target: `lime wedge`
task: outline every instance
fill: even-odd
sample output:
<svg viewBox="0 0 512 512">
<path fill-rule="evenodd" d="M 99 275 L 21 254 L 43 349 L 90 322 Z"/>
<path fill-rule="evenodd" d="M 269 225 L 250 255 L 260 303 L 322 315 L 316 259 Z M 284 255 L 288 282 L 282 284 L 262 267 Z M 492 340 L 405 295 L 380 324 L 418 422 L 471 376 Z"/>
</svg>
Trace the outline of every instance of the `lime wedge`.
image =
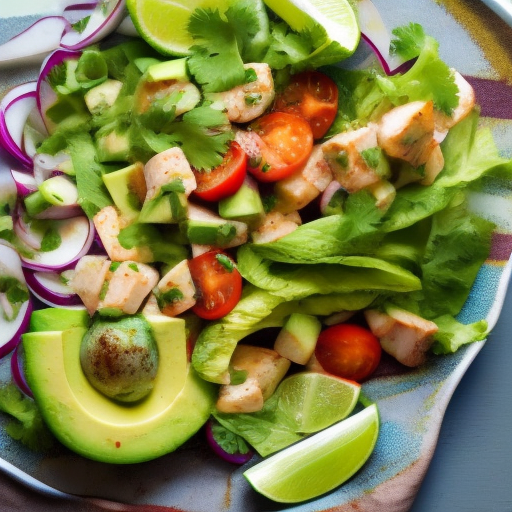
<svg viewBox="0 0 512 512">
<path fill-rule="evenodd" d="M 294 503 L 312 499 L 332 490 L 342 484 L 357 472 L 367 460 L 375 447 L 379 429 L 379 416 L 377 406 L 373 404 L 360 412 L 269 457 L 244 472 L 244 476 L 255 490 L 274 501 L 285 503 Z"/>
<path fill-rule="evenodd" d="M 174 56 L 186 56 L 190 54 L 189 48 L 195 43 L 188 32 L 188 26 L 191 15 L 197 9 L 206 9 L 217 10 L 223 14 L 230 6 L 240 0 L 127 0 L 127 7 L 131 18 L 138 32 L 146 42 L 165 55 Z M 268 43 L 268 19 L 263 2 L 260 0 L 247 2 L 256 13 L 259 27 L 253 38 L 252 43 L 259 50 L 260 46 Z"/>
<path fill-rule="evenodd" d="M 348 0 L 264 0 L 266 5 L 287 23 L 294 30 L 299 32 L 312 27 L 315 23 L 323 26 L 328 36 L 327 44 L 334 41 L 346 52 L 347 56 L 351 55 L 356 49 L 360 39 L 360 32 L 356 14 Z"/>
<path fill-rule="evenodd" d="M 303 433 L 310 433 L 319 431 L 347 417 L 355 407 L 360 393 L 360 385 L 354 382 L 332 376 L 314 372 L 303 372 L 291 376 L 283 380 L 279 387 L 279 408 L 285 413 L 287 417 L 295 423 L 295 431 Z"/>
</svg>

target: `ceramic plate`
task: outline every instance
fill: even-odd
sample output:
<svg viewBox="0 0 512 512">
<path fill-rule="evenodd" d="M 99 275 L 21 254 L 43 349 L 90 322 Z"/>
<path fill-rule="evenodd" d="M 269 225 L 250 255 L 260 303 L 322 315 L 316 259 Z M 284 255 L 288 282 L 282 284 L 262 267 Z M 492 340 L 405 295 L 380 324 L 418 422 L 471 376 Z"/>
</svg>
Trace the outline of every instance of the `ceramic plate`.
<svg viewBox="0 0 512 512">
<path fill-rule="evenodd" d="M 364 385 L 364 393 L 379 404 L 382 425 L 377 447 L 368 462 L 350 481 L 333 492 L 310 502 L 288 507 L 271 502 L 255 493 L 241 475 L 246 467 L 236 468 L 210 455 L 200 434 L 176 452 L 151 462 L 128 466 L 113 466 L 87 460 L 65 451 L 54 457 L 41 457 L 23 449 L 4 434 L 0 434 L 0 469 L 35 490 L 65 499 L 72 495 L 95 497 L 136 505 L 139 511 L 145 505 L 190 512 L 258 512 L 284 510 L 303 512 L 345 510 L 400 512 L 408 510 L 427 469 L 436 445 L 444 412 L 456 386 L 485 343 L 479 342 L 465 347 L 453 355 L 433 358 L 420 369 L 404 373 L 382 372 Z M 489 38 L 489 28 L 469 2 L 451 0 L 445 3 L 433 0 L 374 0 L 388 26 L 392 28 L 413 21 L 422 24 L 426 31 L 440 42 L 440 51 L 444 60 L 464 74 L 473 85 L 482 108 L 482 122 L 490 127 L 503 154 L 510 157 L 512 153 L 512 89 L 503 82 L 505 70 L 510 68 L 511 55 L 500 37 Z M 497 224 L 491 254 L 479 273 L 473 290 L 461 314 L 462 321 L 469 322 L 485 317 L 494 327 L 502 307 L 511 271 L 512 233 L 512 199 L 510 191 L 493 185 L 484 193 L 475 194 L 472 199 L 473 208 Z M 6 40 L 33 22 L 40 15 L 59 11 L 61 2 L 45 2 L 44 8 L 35 0 L 9 4 L 1 0 L 0 41 Z M 35 69 L 21 68 L 0 74 L 0 97 L 10 85 L 35 78 Z M 1 172 L 5 172 L 12 163 L 5 153 L 0 153 Z M 0 363 L 0 376 L 7 380 L 9 360 L 5 359 Z M 485 3 L 500 5 L 511 3 L 497 0 Z"/>
</svg>

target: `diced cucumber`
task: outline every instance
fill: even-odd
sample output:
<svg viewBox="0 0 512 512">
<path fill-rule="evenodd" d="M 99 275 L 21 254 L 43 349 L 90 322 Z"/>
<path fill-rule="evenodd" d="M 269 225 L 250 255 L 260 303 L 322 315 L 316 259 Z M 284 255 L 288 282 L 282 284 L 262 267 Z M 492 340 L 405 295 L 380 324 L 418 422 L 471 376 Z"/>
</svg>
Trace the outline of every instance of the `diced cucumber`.
<svg viewBox="0 0 512 512">
<path fill-rule="evenodd" d="M 120 92 L 123 85 L 121 81 L 109 79 L 99 85 L 92 88 L 83 96 L 88 109 L 93 114 L 100 114 L 111 107 L 115 102 Z"/>
<path fill-rule="evenodd" d="M 45 200 L 52 205 L 65 206 L 76 204 L 78 199 L 78 190 L 76 184 L 68 178 L 64 176 L 55 176 L 44 181 L 39 187 L 39 191 Z"/>
<path fill-rule="evenodd" d="M 53 205 L 47 201 L 39 190 L 27 195 L 24 199 L 24 203 L 26 211 L 29 217 L 34 217 L 47 209 Z"/>
</svg>

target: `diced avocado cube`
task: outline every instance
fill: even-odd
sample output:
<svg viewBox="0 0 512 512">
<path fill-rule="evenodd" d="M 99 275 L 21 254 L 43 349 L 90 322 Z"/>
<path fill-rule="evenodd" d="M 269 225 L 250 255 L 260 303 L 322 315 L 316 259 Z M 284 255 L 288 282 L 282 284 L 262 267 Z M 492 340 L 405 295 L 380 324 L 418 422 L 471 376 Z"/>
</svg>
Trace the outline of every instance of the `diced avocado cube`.
<svg viewBox="0 0 512 512">
<path fill-rule="evenodd" d="M 34 332 L 60 331 L 77 327 L 88 327 L 90 318 L 86 309 L 50 308 L 45 308 L 33 311 L 30 318 L 29 331 Z"/>
<path fill-rule="evenodd" d="M 103 174 L 102 178 L 115 204 L 125 219 L 130 222 L 137 218 L 141 209 L 146 193 L 146 185 L 144 175 L 144 166 L 141 162 L 137 162 L 127 167 L 110 173 Z"/>
<path fill-rule="evenodd" d="M 237 231 L 235 225 L 226 221 L 225 222 L 205 221 L 188 219 L 180 224 L 180 228 L 187 237 L 191 244 L 208 245 L 219 247 L 227 246 L 237 235 Z"/>
<path fill-rule="evenodd" d="M 116 130 L 113 130 L 107 134 L 101 135 L 96 139 L 96 147 L 98 158 L 100 162 L 125 161 L 129 159 L 131 148 L 130 141 L 128 133 Z"/>
<path fill-rule="evenodd" d="M 186 216 L 187 208 L 187 199 L 185 194 L 179 193 L 172 193 L 159 196 L 144 202 L 143 206 L 138 219 L 139 223 L 152 223 L 165 224 L 178 223 Z"/>
<path fill-rule="evenodd" d="M 189 80 L 187 65 L 187 58 L 181 58 L 153 64 L 148 67 L 146 71 L 146 79 L 153 82 L 166 80 L 187 81 Z"/>
<path fill-rule="evenodd" d="M 218 210 L 221 217 L 225 219 L 242 221 L 246 223 L 250 226 L 255 224 L 262 219 L 265 213 L 263 204 L 257 188 L 253 187 L 244 182 L 235 194 L 219 201 Z"/>
</svg>

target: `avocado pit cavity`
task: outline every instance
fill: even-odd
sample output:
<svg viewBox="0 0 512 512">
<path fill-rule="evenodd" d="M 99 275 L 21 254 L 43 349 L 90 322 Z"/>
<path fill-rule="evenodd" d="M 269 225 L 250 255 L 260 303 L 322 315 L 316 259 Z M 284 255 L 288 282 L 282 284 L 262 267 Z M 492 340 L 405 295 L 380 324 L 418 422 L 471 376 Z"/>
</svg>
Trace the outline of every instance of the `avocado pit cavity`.
<svg viewBox="0 0 512 512">
<path fill-rule="evenodd" d="M 121 402 L 136 402 L 147 396 L 153 388 L 158 369 L 158 349 L 149 324 L 143 317 L 134 316 L 112 321 L 97 320 L 83 337 L 80 350 L 80 360 L 83 372 L 92 386 L 108 397 Z"/>
</svg>

